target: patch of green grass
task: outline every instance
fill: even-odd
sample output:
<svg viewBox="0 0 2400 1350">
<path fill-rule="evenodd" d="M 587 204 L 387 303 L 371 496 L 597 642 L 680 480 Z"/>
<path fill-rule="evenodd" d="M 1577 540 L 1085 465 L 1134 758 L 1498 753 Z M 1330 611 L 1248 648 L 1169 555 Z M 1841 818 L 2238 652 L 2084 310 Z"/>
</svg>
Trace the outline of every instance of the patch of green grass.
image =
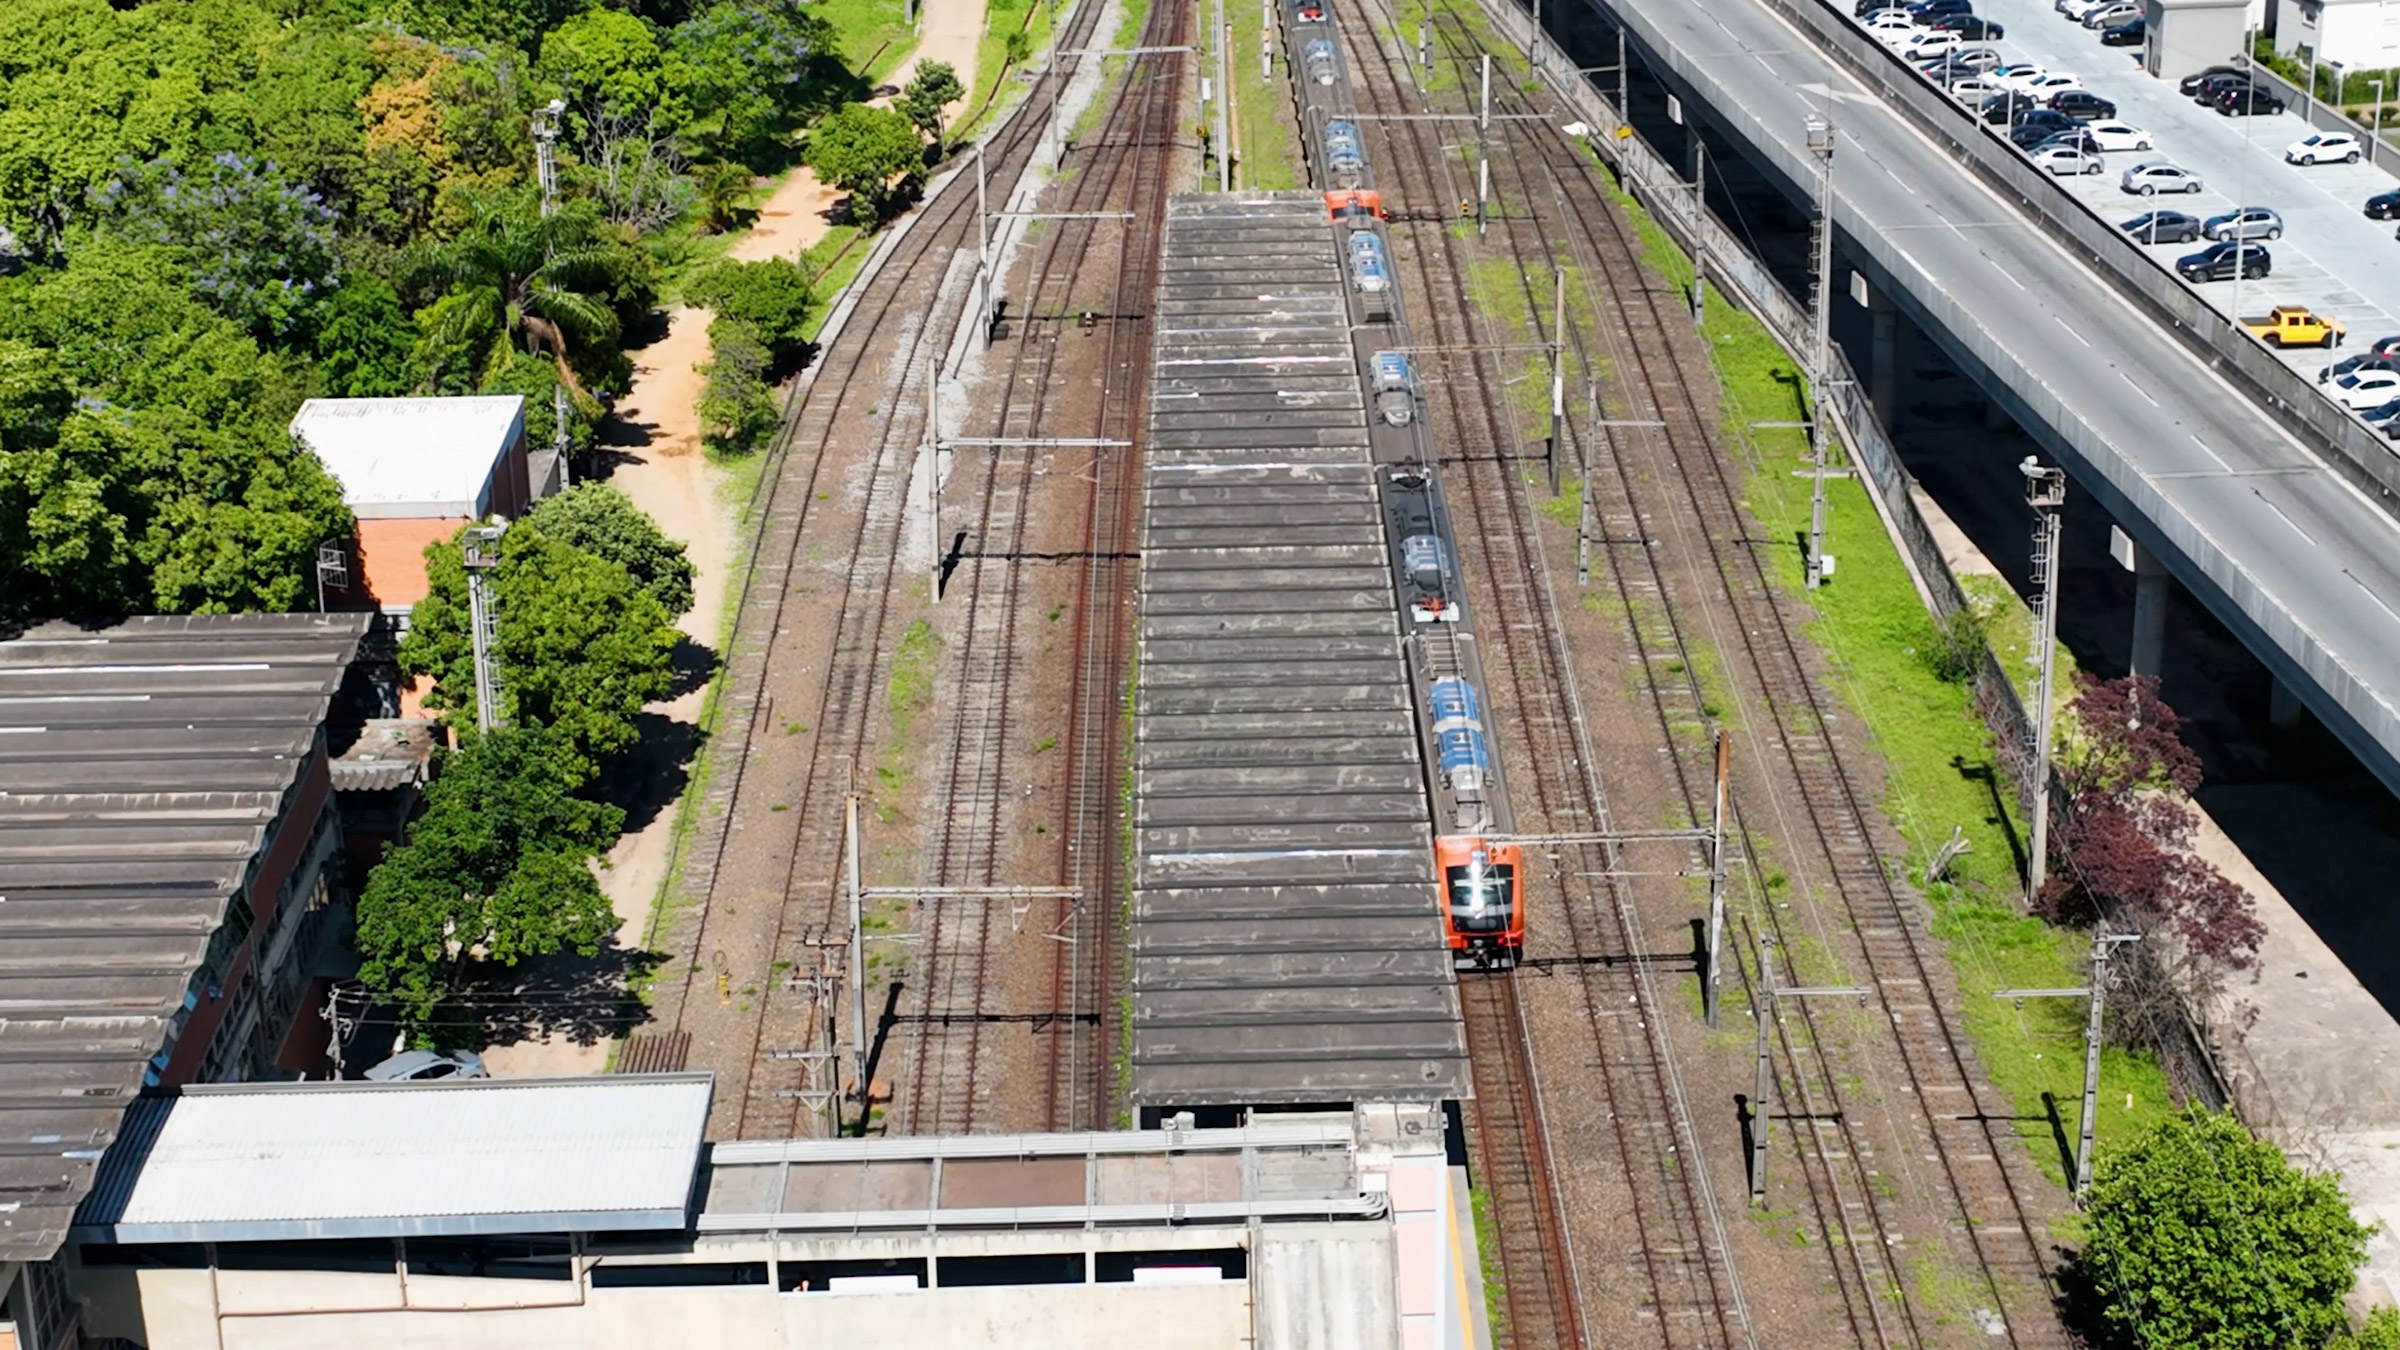
<svg viewBox="0 0 2400 1350">
<path fill-rule="evenodd" d="M 1480 1186 L 1469 1190 L 1471 1214 L 1477 1242 L 1477 1252 L 1483 1289 L 1486 1318 L 1495 1344 L 1507 1341 L 1505 1284 L 1496 1219 L 1491 1212 L 1486 1191 Z"/>
<path fill-rule="evenodd" d="M 872 240 L 852 224 L 835 227 L 801 255 L 799 262 L 810 278 L 814 307 L 804 324 L 804 337 L 811 342 L 815 340 L 842 293 L 856 276 L 872 249 Z"/>
<path fill-rule="evenodd" d="M 914 38 L 902 20 L 902 0 L 811 0 L 810 10 L 833 25 L 844 64 L 856 70 L 869 85 L 880 83 L 915 46 Z"/>
<path fill-rule="evenodd" d="M 1245 50 L 1244 28 L 1229 5 L 1228 12 L 1236 34 L 1232 49 L 1238 145 L 1236 183 L 1253 190 L 1287 190 L 1302 186 L 1299 174 L 1300 156 L 1291 98 L 1287 57 L 1282 42 L 1269 42 L 1272 54 L 1268 73 L 1263 77 L 1254 53 Z"/>
<path fill-rule="evenodd" d="M 1810 481 L 1791 472 L 1806 460 L 1807 438 L 1797 429 L 1751 427 L 1756 422 L 1800 420 L 1806 389 L 1797 367 L 1760 324 L 1719 295 L 1707 306 L 1705 333 L 1723 387 L 1726 436 L 1749 447 L 1744 504 L 1774 545 L 1765 557 L 1774 581 L 1814 610 L 1808 634 L 1828 656 L 1840 713 L 1863 721 L 1885 766 L 1881 806 L 1907 842 L 1907 881 L 1920 885 L 1926 860 L 1957 826 L 1970 844 L 1945 881 L 1923 888 L 1933 911 L 1933 933 L 1957 974 L 1961 1019 L 1992 1082 L 2010 1101 L 2034 1158 L 2055 1180 L 2065 1177 L 2064 1141 L 2072 1139 L 2081 1079 L 2082 1002 L 2048 997 L 2016 1003 L 1991 996 L 2002 988 L 2079 986 L 2088 975 L 2088 940 L 2019 911 L 2023 833 L 2013 791 L 1965 686 L 1940 680 L 1924 654 L 1932 627 L 1901 559 L 1860 483 L 1846 476 L 1828 484 L 1827 549 L 1840 563 L 1835 577 L 1815 593 L 1804 591 L 1803 542 L 1809 517 Z M 2149 1056 L 2111 1049 L 2102 1054 L 2098 1125 L 2102 1138 L 2126 1138 L 2173 1112 L 2163 1075 Z M 1689 264 L 1640 208 L 1624 203 L 1661 272 L 1689 283 Z M 2005 664 L 2022 652 L 2022 624 L 2011 624 L 2010 606 L 1997 609 L 1994 626 Z"/>
<path fill-rule="evenodd" d="M 1015 67 L 1007 61 L 1011 36 L 1022 32 L 1027 62 L 1051 45 L 1057 8 L 1056 0 L 987 0 L 984 31 L 978 45 L 976 64 L 960 125 L 952 130 L 952 139 L 966 139 L 1032 86 L 1011 79 Z"/>
<path fill-rule="evenodd" d="M 886 685 L 887 705 L 894 733 L 902 738 L 908 735 L 918 714 L 931 702 L 934 659 L 939 646 L 939 638 L 926 620 L 918 619 L 909 622 L 892 656 Z"/>
</svg>

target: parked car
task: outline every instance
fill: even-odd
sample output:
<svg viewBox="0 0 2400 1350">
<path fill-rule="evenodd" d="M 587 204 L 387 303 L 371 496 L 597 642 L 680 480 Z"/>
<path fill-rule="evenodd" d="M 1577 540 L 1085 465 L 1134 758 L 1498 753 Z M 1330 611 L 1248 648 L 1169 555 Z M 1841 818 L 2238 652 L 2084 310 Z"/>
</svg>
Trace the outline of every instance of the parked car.
<svg viewBox="0 0 2400 1350">
<path fill-rule="evenodd" d="M 2319 383 L 2326 383 L 2333 379 L 2363 369 L 2386 370 L 2400 370 L 2400 359 L 2390 355 L 2379 355 L 2371 350 L 2343 358 L 2320 369 L 2317 378 Z"/>
<path fill-rule="evenodd" d="M 2029 153 L 2044 146 L 2055 136 L 2059 134 L 2058 128 L 2036 123 L 2022 123 L 2011 128 L 2008 137 L 2012 144 Z"/>
<path fill-rule="evenodd" d="M 2052 112 L 2041 105 L 2041 101 L 2020 91 L 2003 90 L 1986 98 L 1980 106 L 1979 111 L 1985 122 L 2002 125 L 2014 125 L 2020 116 L 2030 112 Z"/>
<path fill-rule="evenodd" d="M 2203 234 L 2210 239 L 2278 239 L 2283 231 L 2283 220 L 2277 212 L 2269 208 L 2254 206 L 2246 206 L 2208 218 L 2203 224 Z"/>
<path fill-rule="evenodd" d="M 2202 180 L 2196 175 L 2175 165 L 2161 161 L 2149 161 L 2137 164 L 2125 170 L 2121 177 L 2121 187 L 2124 192 L 2147 196 L 2162 192 L 2196 194 L 2204 190 Z"/>
<path fill-rule="evenodd" d="M 2004 25 L 1970 14 L 1955 14 L 1938 19 L 1928 26 L 1954 32 L 1971 41 L 1990 41 L 2005 38 Z"/>
<path fill-rule="evenodd" d="M 2103 153 L 2102 147 L 2082 126 L 2055 131 L 2033 148 L 2038 151 L 2053 148 L 2063 148 L 2072 149 L 2089 156 L 2097 157 Z"/>
<path fill-rule="evenodd" d="M 2005 92 L 1992 83 L 1987 72 L 1965 79 L 1950 82 L 1947 87 L 1952 97 L 1980 111 L 1989 99 Z"/>
<path fill-rule="evenodd" d="M 2116 0 L 2116 2 L 2090 11 L 2080 20 L 2083 27 L 2094 31 L 2100 31 L 2141 17 L 2143 13 L 2142 7 L 2127 0 Z"/>
<path fill-rule="evenodd" d="M 2175 210 L 2157 210 L 2148 212 L 2122 223 L 2120 228 L 2140 242 L 2150 244 L 2177 244 L 2194 242 L 2200 238 L 2202 222 L 2197 216 Z"/>
<path fill-rule="evenodd" d="M 2363 411 L 2400 397 L 2400 372 L 2385 370 L 2358 370 L 2336 378 L 2329 383 L 2328 391 L 2335 399 L 2354 411 Z"/>
<path fill-rule="evenodd" d="M 1912 34 L 1923 27 L 1904 11 L 1886 10 L 1871 16 L 1863 22 L 1866 29 L 1879 37 L 1889 33 Z"/>
<path fill-rule="evenodd" d="M 2391 219 L 2400 215 L 2400 188 L 2369 197 L 2364 204 L 2364 213 L 2367 218 L 2377 220 Z"/>
<path fill-rule="evenodd" d="M 2400 424 L 2396 424 L 2393 419 L 2400 416 L 2400 398 L 2395 398 L 2360 412 L 2360 416 L 2371 425 L 2383 428 L 2389 438 L 2400 439 Z"/>
<path fill-rule="evenodd" d="M 2051 174 L 2059 177 L 2096 175 L 2104 171 L 2106 166 L 2098 154 L 2063 145 L 2052 144 L 2036 148 L 2030 155 L 2034 162 Z"/>
<path fill-rule="evenodd" d="M 2237 265 L 2243 279 L 2263 278 L 2271 274 L 2271 257 L 2267 249 L 2257 242 L 2221 241 L 2203 249 L 2176 259 L 2176 271 L 2187 280 L 2197 282 L 2228 280 L 2234 277 Z"/>
<path fill-rule="evenodd" d="M 1954 33 L 1929 29 L 1917 30 L 1898 46 L 1903 58 L 1918 61 L 1942 57 L 1966 47 L 1965 40 Z"/>
<path fill-rule="evenodd" d="M 2050 97 L 2049 106 L 2055 110 L 2081 121 L 2116 117 L 2117 109 L 2113 102 L 2078 87 L 2069 87 Z"/>
<path fill-rule="evenodd" d="M 2028 79 L 2010 87 L 2023 89 L 2043 99 L 2046 103 L 2060 93 L 2082 90 L 2078 76 L 2063 72 L 2053 72 Z M 2113 103 L 2108 109 L 2113 116 Z"/>
<path fill-rule="evenodd" d="M 2333 348 L 2346 339 L 2346 327 L 2337 320 L 2318 315 L 2308 307 L 2301 305 L 2277 305 L 2267 316 L 2243 317 L 2237 320 L 2244 329 L 2267 345 L 2278 348 L 2303 347 Z"/>
<path fill-rule="evenodd" d="M 2095 11 L 2120 2 L 2120 0 L 2055 0 L 2054 6 L 2060 13 L 2077 22 L 2081 22 L 2085 16 Z"/>
<path fill-rule="evenodd" d="M 2032 127 L 2042 127 L 2054 133 L 2081 129 L 2081 124 L 2067 115 L 2046 107 L 2037 106 L 2018 110 L 2012 117 L 2011 128 Z"/>
<path fill-rule="evenodd" d="M 2132 47 L 2143 46 L 2146 42 L 2146 19 L 2138 15 L 2128 21 L 2102 29 L 2101 41 L 2104 46 L 2115 47 Z"/>
<path fill-rule="evenodd" d="M 1859 0 L 1854 7 L 1854 17 L 1862 20 L 1873 14 L 1890 9 L 1905 9 L 1904 6 L 1895 5 L 1892 0 Z"/>
<path fill-rule="evenodd" d="M 2188 97 L 2196 94 L 2201 84 L 2214 77 L 2228 75 L 2241 75 L 2245 73 L 2244 67 L 2221 64 L 2209 66 L 2184 77 L 2179 83 L 2179 92 Z"/>
<path fill-rule="evenodd" d="M 488 1075 L 480 1056 L 464 1051 L 442 1052 L 411 1050 L 393 1056 L 366 1070 L 362 1076 L 368 1081 L 387 1082 L 421 1082 L 448 1079 L 480 1079 Z"/>
<path fill-rule="evenodd" d="M 2254 77 L 2249 71 L 2233 70 L 2207 76 L 2187 91 L 2194 101 L 2203 105 L 2213 106 L 2216 100 L 2228 92 L 2250 87 L 2254 82 Z"/>
<path fill-rule="evenodd" d="M 2378 339 L 2366 348 L 2367 353 L 2378 356 L 2400 356 L 2400 333 Z"/>
<path fill-rule="evenodd" d="M 2223 116 L 2274 115 L 2286 111 L 2286 105 L 2282 99 L 2265 88 L 2255 87 L 2241 87 L 2219 96 L 2213 104 L 2214 110 Z"/>
<path fill-rule="evenodd" d="M 2090 133 L 2103 151 L 2147 151 L 2154 148 L 2153 141 L 2147 132 L 2123 122 L 2111 119 L 2099 119 L 2085 123 L 2085 130 Z"/>
<path fill-rule="evenodd" d="M 2004 88 L 2013 89 L 2020 87 L 2021 82 L 2047 73 L 2046 69 L 2038 64 L 2027 62 L 2012 62 L 1995 68 L 1990 74 L 1992 80 Z"/>
<path fill-rule="evenodd" d="M 1911 14 L 1921 21 L 1927 21 L 1955 14 L 1971 14 L 1973 10 L 1972 0 L 1917 0 L 1907 6 Z"/>
<path fill-rule="evenodd" d="M 2345 132 L 2317 132 L 2287 146 L 2284 155 L 2287 163 L 2311 165 L 2329 162 L 2357 163 L 2363 155 L 2363 146 L 2358 136 Z"/>
<path fill-rule="evenodd" d="M 1973 71 L 1979 74 L 1993 69 L 2002 64 L 2002 59 L 1995 49 L 1982 46 L 1969 46 L 1955 50 L 1942 59 L 1942 64 Z"/>
</svg>

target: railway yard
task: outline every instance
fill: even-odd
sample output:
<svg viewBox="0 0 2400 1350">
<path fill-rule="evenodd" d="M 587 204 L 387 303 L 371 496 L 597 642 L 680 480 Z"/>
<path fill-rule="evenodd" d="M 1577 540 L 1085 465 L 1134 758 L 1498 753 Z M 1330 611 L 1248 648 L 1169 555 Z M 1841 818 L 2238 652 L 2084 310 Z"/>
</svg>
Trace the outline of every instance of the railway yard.
<svg viewBox="0 0 2400 1350">
<path fill-rule="evenodd" d="M 1455 1101 L 1494 1346 L 2063 1346 L 2055 1250 L 2070 1203 L 1964 1037 L 1959 990 L 1884 808 L 1883 766 L 1813 639 L 1793 541 L 1764 537 L 1745 477 L 1781 473 L 1729 417 L 1685 292 L 1657 273 L 1609 166 L 1560 127 L 1577 119 L 1469 7 L 1277 3 L 1272 36 L 1295 75 L 1279 111 L 1307 190 L 1219 192 L 1194 136 L 1200 25 L 1191 6 L 1082 3 L 1065 15 L 1061 50 L 1141 49 L 1044 66 L 1022 105 L 951 169 L 855 286 L 794 397 L 760 484 L 707 776 L 654 937 L 668 958 L 624 1067 L 714 1071 L 713 1139 L 1147 1129 L 1222 1108 Z"/>
</svg>

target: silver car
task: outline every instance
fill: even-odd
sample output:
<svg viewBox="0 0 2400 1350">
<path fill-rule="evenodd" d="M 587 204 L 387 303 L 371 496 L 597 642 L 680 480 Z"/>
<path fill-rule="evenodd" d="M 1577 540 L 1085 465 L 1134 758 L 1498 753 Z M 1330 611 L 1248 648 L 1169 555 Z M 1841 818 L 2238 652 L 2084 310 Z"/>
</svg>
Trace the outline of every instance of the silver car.
<svg viewBox="0 0 2400 1350">
<path fill-rule="evenodd" d="M 2105 164 L 2097 154 L 2067 145 L 2045 145 L 2032 151 L 2029 156 L 2035 163 L 2054 176 L 2091 175 L 2103 172 Z"/>
<path fill-rule="evenodd" d="M 2210 239 L 2272 240 L 2280 238 L 2283 232 L 2283 222 L 2279 214 L 2272 209 L 2258 206 L 2246 206 L 2205 219 L 2201 232 Z"/>
<path fill-rule="evenodd" d="M 2152 161 L 2133 165 L 2121 174 L 2121 189 L 2128 193 L 2147 196 L 2162 192 L 2176 192 L 2196 194 L 2204 190 L 2202 180 L 2196 175 L 2175 165 L 2159 161 Z"/>
</svg>

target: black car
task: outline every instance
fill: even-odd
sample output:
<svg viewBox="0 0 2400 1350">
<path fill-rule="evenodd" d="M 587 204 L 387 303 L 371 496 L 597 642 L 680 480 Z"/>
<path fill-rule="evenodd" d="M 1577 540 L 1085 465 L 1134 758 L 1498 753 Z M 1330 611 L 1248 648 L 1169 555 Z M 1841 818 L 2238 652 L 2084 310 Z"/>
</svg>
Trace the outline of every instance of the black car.
<svg viewBox="0 0 2400 1350">
<path fill-rule="evenodd" d="M 2082 123 L 2065 113 L 2047 107 L 2035 106 L 2018 110 L 2011 119 L 2012 130 L 2029 127 L 2040 127 L 2051 133 L 2081 129 Z"/>
<path fill-rule="evenodd" d="M 2137 17 L 2128 22 L 2108 27 L 2102 31 L 2101 41 L 2104 46 L 2116 47 L 2143 46 L 2146 41 L 2146 19 Z"/>
<path fill-rule="evenodd" d="M 2090 133 L 2079 126 L 2068 130 L 2054 130 L 2044 139 L 2031 148 L 2037 150 L 2055 147 L 2073 149 L 2090 155 L 2099 156 L 2105 153 L 2098 140 Z"/>
<path fill-rule="evenodd" d="M 2079 122 L 2100 119 L 2114 118 L 2118 112 L 2114 103 L 2088 91 L 2079 89 L 2069 89 L 2058 92 L 2050 99 L 2048 107 Z"/>
<path fill-rule="evenodd" d="M 2004 26 L 1969 13 L 1947 15 L 1932 21 L 1929 26 L 1937 30 L 1953 32 L 1970 41 L 1998 40 L 2005 36 Z"/>
<path fill-rule="evenodd" d="M 2244 68 L 2230 65 L 2212 65 L 2185 77 L 2179 83 L 2179 91 L 2186 96 L 2195 96 L 2203 82 L 2219 76 L 2244 74 Z"/>
<path fill-rule="evenodd" d="M 2191 282 L 2228 280 L 2234 276 L 2238 258 L 2240 276 L 2245 280 L 2265 277 L 2271 273 L 2271 257 L 2264 246 L 2254 242 L 2221 241 L 2195 253 L 2176 259 L 2176 271 Z"/>
<path fill-rule="evenodd" d="M 2327 383 L 2336 378 L 2362 370 L 2400 370 L 2400 359 L 2387 355 L 2379 355 L 2370 351 L 2357 354 L 2339 360 L 2321 369 L 2317 378 L 2319 383 Z"/>
<path fill-rule="evenodd" d="M 2159 210 L 2145 213 L 2121 224 L 2120 228 L 2140 242 L 2150 244 L 2176 244 L 2193 242 L 2201 238 L 2202 222 L 2198 217 L 2185 212 L 2170 210 Z"/>
<path fill-rule="evenodd" d="M 2230 92 L 2242 90 L 2253 85 L 2255 81 L 2248 72 L 2230 71 L 2210 75 L 2191 88 L 2189 92 L 2194 101 L 2203 105 L 2213 105 L 2216 100 Z"/>
<path fill-rule="evenodd" d="M 2012 128 L 2008 134 L 2009 140 L 2020 149 L 2030 152 L 2048 141 L 2058 133 L 2056 128 L 2035 124 L 2022 124 Z"/>
<path fill-rule="evenodd" d="M 2021 91 L 2012 91 L 1987 97 L 1979 111 L 1986 122 L 1998 125 L 2012 125 L 2029 112 L 2050 113 L 2035 96 Z M 2071 119 L 2065 119 L 2060 126 L 2071 124 Z M 2063 118 L 2064 114 L 2051 114 Z"/>
<path fill-rule="evenodd" d="M 2286 110 L 2285 102 L 2267 89 L 2258 87 L 2240 87 L 2221 96 L 2212 104 L 2216 112 L 2223 116 L 2266 115 L 2280 114 Z"/>
<path fill-rule="evenodd" d="M 1911 14 L 1921 21 L 1928 22 L 1941 17 L 1972 14 L 1973 8 L 1972 0 L 1918 0 L 1906 6 Z"/>
<path fill-rule="evenodd" d="M 2364 204 L 2364 212 L 2367 218 L 2378 220 L 2391 219 L 2400 215 L 2400 189 L 2371 196 Z"/>
</svg>

